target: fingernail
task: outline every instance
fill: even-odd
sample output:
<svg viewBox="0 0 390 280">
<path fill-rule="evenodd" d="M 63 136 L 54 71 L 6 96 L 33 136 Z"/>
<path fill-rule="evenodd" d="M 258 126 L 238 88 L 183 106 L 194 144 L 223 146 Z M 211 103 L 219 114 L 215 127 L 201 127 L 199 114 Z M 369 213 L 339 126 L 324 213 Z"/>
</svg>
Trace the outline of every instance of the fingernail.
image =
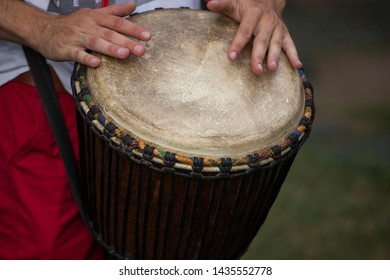
<svg viewBox="0 0 390 280">
<path fill-rule="evenodd" d="M 91 66 L 93 67 L 97 67 L 99 64 L 99 59 L 95 58 L 92 58 L 90 62 Z"/>
<path fill-rule="evenodd" d="M 274 61 L 271 61 L 271 64 L 272 68 L 276 69 L 278 65 L 276 61 L 272 60 Z"/>
<path fill-rule="evenodd" d="M 120 56 L 122 56 L 126 55 L 127 51 L 128 50 L 124 48 L 120 48 L 117 50 L 117 54 Z"/>
<path fill-rule="evenodd" d="M 141 55 L 143 51 L 143 46 L 139 45 L 136 45 L 133 49 L 133 53 L 136 55 Z"/>
<path fill-rule="evenodd" d="M 258 63 L 260 64 L 257 64 L 257 68 L 262 72 L 263 72 L 263 68 L 262 64 Z"/>
<path fill-rule="evenodd" d="M 151 36 L 150 32 L 145 31 L 141 33 L 141 39 L 144 40 L 149 40 Z"/>
<path fill-rule="evenodd" d="M 232 51 L 229 56 L 231 60 L 235 60 L 236 59 L 238 55 L 236 51 Z"/>
</svg>

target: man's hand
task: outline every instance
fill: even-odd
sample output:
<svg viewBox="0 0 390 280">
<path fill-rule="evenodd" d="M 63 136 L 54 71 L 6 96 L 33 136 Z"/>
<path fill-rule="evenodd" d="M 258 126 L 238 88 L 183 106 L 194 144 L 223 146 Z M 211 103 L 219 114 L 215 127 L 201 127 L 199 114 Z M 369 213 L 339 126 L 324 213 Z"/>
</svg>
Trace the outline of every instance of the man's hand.
<svg viewBox="0 0 390 280">
<path fill-rule="evenodd" d="M 118 58 L 127 58 L 130 54 L 138 56 L 144 55 L 145 47 L 140 41 L 148 41 L 151 36 L 149 31 L 123 18 L 135 10 L 135 2 L 110 6 L 100 9 L 81 9 L 67 15 L 53 15 L 38 9 L 22 1 L 14 0 L 0 0 L 0 38 L 22 44 L 31 47 L 49 59 L 61 61 L 72 60 L 93 67 L 98 66 L 100 62 L 97 57 L 87 53 L 87 49 Z M 139 41 L 132 40 L 137 38 Z"/>
<path fill-rule="evenodd" d="M 293 67 L 298 68 L 303 67 L 299 59 L 295 45 L 290 35 L 288 30 L 281 17 L 285 2 L 284 0 L 210 0 L 207 5 L 208 9 L 214 12 L 222 12 L 240 23 L 236 36 L 234 37 L 228 52 L 228 58 L 232 61 L 236 60 L 242 50 L 252 37 L 254 36 L 252 55 L 252 70 L 256 75 L 260 75 L 264 72 L 263 63 L 267 63 L 267 68 L 272 71 L 276 71 L 278 66 L 279 58 L 282 50 L 285 51 Z M 264 61 L 268 51 L 267 62 Z"/>
<path fill-rule="evenodd" d="M 149 40 L 151 36 L 149 31 L 123 18 L 133 12 L 135 8 L 135 2 L 124 4 L 113 5 L 100 9 L 80 9 L 68 15 L 58 16 L 53 16 L 42 32 L 42 36 L 41 44 L 38 44 L 37 49 L 45 56 L 51 59 L 58 60 L 73 60 L 92 67 L 98 66 L 100 62 L 98 58 L 86 52 L 87 49 L 118 58 L 125 58 L 131 55 L 142 56 L 145 51 L 144 45 L 128 38 L 127 36 L 143 41 Z"/>
</svg>

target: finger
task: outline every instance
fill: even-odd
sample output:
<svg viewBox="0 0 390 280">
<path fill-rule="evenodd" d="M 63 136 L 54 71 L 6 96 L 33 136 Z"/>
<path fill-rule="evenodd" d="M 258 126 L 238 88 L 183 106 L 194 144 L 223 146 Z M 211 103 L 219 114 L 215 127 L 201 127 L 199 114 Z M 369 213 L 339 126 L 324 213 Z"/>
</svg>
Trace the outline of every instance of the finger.
<svg viewBox="0 0 390 280">
<path fill-rule="evenodd" d="M 74 48 L 72 52 L 71 50 L 71 56 L 73 57 L 72 61 L 73 60 L 82 64 L 86 65 L 90 67 L 95 67 L 99 66 L 100 62 L 100 59 L 93 55 L 87 52 L 82 48 Z"/>
<path fill-rule="evenodd" d="M 274 25 L 270 25 L 267 21 L 268 20 L 263 18 L 258 24 L 253 43 L 252 58 L 252 70 L 256 75 L 260 75 L 264 72 L 263 65 L 267 51 L 269 47 L 271 38 L 274 31 Z"/>
<path fill-rule="evenodd" d="M 232 61 L 234 61 L 238 56 L 244 47 L 249 41 L 252 37 L 252 36 L 257 24 L 257 19 L 251 16 L 251 14 L 247 14 L 242 20 L 235 36 L 228 51 L 228 58 Z"/>
<path fill-rule="evenodd" d="M 293 67 L 298 69 L 303 67 L 301 66 L 303 66 L 301 61 L 300 61 L 296 47 L 289 33 L 283 41 L 282 49 L 283 47 L 283 49 L 286 53 L 289 60 Z"/>
<path fill-rule="evenodd" d="M 276 71 L 278 67 L 280 57 L 282 50 L 282 33 L 280 30 L 280 28 L 276 28 L 273 34 L 272 35 L 268 49 L 267 62 L 267 66 L 270 71 Z"/>
<path fill-rule="evenodd" d="M 118 33 L 109 29 L 102 29 L 99 35 L 100 37 L 109 42 L 117 46 L 128 49 L 133 55 L 139 56 L 143 55 L 145 51 L 145 47 L 141 44 L 134 41 L 125 36 Z M 123 52 L 123 50 L 119 49 L 116 50 L 120 52 L 118 54 L 117 52 L 118 58 L 123 58 L 127 57 L 128 53 Z"/>
<path fill-rule="evenodd" d="M 140 26 L 128 20 L 115 16 L 108 15 L 100 19 L 99 24 L 102 26 L 122 34 L 128 36 L 144 41 L 148 41 L 151 37 L 150 33 L 147 29 Z"/>
<path fill-rule="evenodd" d="M 110 56 L 122 59 L 128 57 L 130 53 L 131 53 L 137 56 L 142 56 L 145 51 L 145 47 L 142 45 L 135 42 L 130 41 L 128 42 L 132 42 L 132 45 L 128 45 L 128 47 L 122 47 L 112 43 L 105 40 L 99 36 L 92 36 L 86 35 L 85 41 L 85 45 L 88 49 Z"/>
</svg>

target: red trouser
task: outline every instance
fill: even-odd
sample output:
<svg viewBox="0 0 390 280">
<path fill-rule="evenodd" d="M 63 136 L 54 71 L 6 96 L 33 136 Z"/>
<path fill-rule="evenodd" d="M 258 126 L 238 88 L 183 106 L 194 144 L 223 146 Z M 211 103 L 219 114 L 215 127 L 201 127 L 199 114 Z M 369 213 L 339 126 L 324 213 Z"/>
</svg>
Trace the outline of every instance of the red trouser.
<svg viewBox="0 0 390 280">
<path fill-rule="evenodd" d="M 35 87 L 14 82 L 10 82 L 0 87 L 0 259 L 100 259 L 104 255 L 100 246 L 96 244 L 81 218 L 73 199 L 66 175 L 65 170 Z M 78 142 L 75 117 L 75 107 L 72 96 L 65 93 L 59 93 L 58 97 L 76 154 L 78 159 Z"/>
</svg>

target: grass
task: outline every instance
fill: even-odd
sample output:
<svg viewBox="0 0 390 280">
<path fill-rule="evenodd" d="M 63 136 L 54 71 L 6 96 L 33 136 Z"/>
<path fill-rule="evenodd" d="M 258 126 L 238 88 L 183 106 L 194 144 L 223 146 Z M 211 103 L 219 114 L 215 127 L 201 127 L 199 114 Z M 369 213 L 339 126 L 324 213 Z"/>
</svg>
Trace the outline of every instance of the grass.
<svg viewBox="0 0 390 280">
<path fill-rule="evenodd" d="M 300 152 L 267 219 L 243 259 L 390 259 L 390 145 L 389 116 L 390 106 L 385 103 L 374 108 L 361 106 L 349 108 L 337 117 L 342 118 L 342 124 L 336 125 L 322 122 L 316 123 L 311 136 Z M 358 123 L 370 122 L 369 129 L 359 130 Z"/>
</svg>

